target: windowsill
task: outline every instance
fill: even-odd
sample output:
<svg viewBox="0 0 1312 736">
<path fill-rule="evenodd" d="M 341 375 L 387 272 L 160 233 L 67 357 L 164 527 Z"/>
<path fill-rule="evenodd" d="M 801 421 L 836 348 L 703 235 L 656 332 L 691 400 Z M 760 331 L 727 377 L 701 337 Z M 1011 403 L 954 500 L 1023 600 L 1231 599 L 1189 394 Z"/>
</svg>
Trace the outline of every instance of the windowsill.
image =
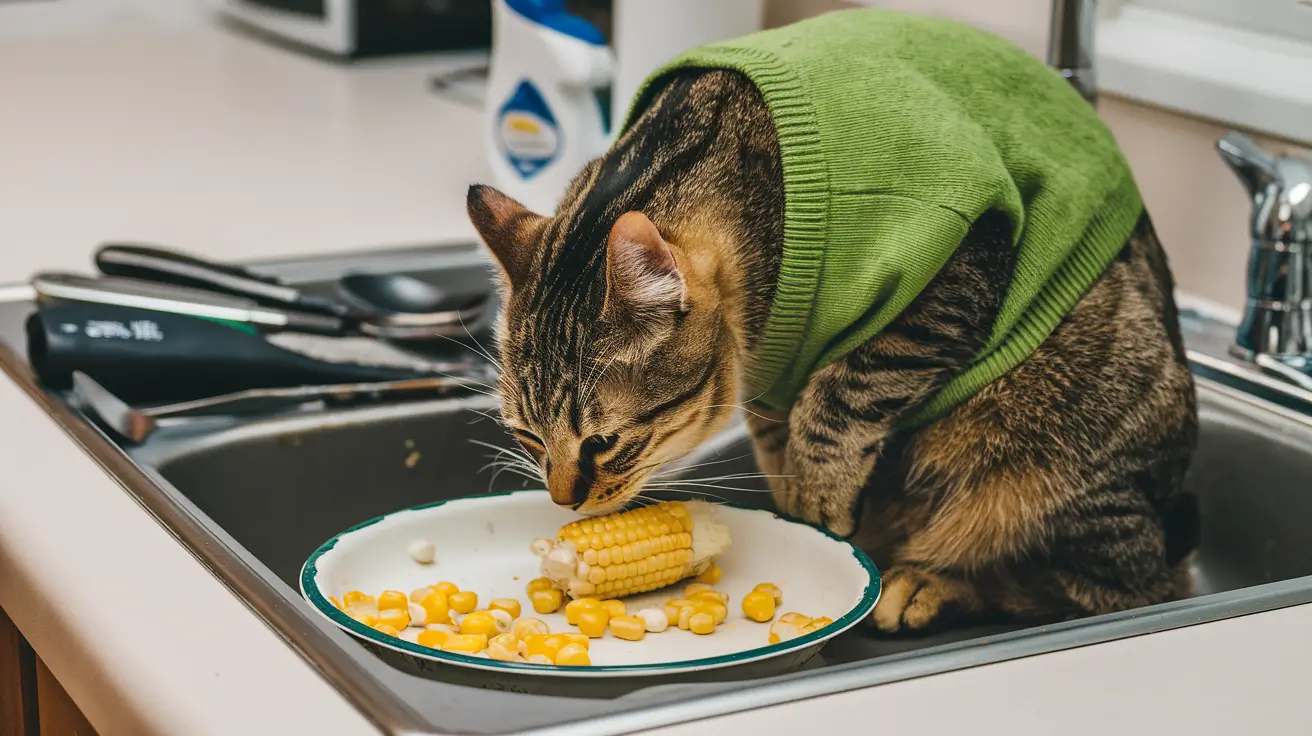
<svg viewBox="0 0 1312 736">
<path fill-rule="evenodd" d="M 1294 140 L 1312 142 L 1312 44 L 1225 26 L 1176 14 L 1128 5 L 1115 18 L 1102 20 L 1098 28 L 1097 47 L 1099 91 Z"/>
</svg>

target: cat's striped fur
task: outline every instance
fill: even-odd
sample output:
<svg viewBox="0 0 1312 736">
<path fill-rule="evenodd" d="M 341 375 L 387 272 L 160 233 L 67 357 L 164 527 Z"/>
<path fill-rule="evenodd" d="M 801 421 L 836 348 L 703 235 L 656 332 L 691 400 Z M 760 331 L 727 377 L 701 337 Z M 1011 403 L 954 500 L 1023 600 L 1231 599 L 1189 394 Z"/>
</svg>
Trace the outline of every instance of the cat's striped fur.
<svg viewBox="0 0 1312 736">
<path fill-rule="evenodd" d="M 1180 488 L 1197 435 L 1192 381 L 1185 363 L 1164 255 L 1146 215 L 1117 260 L 1034 356 L 940 420 L 920 429 L 901 429 L 904 418 L 978 355 L 1003 298 L 1014 261 L 1004 222 L 990 215 L 976 222 L 963 245 L 918 299 L 879 336 L 813 376 L 790 412 L 771 412 L 747 401 L 759 467 L 768 474 L 780 509 L 855 538 L 887 573 L 875 623 L 885 631 L 920 630 L 957 613 L 1052 617 L 1100 613 L 1164 600 L 1179 593 L 1177 570 L 1195 544 L 1196 514 Z M 779 148 L 767 109 L 753 86 L 734 72 L 685 72 L 670 79 L 628 133 L 578 175 L 554 218 L 540 217 L 486 186 L 470 189 L 470 216 L 506 272 L 506 303 L 499 335 L 504 420 L 542 465 L 553 500 L 588 513 L 614 512 L 631 499 L 654 470 L 686 453 L 724 425 L 734 406 L 743 368 L 769 313 L 783 241 L 783 192 Z"/>
</svg>

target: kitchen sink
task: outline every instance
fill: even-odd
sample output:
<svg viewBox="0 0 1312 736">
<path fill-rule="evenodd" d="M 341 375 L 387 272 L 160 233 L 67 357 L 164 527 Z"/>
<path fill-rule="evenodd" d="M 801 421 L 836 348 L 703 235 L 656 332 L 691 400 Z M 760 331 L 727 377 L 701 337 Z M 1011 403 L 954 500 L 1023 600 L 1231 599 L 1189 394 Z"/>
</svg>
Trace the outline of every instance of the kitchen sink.
<svg viewBox="0 0 1312 736">
<path fill-rule="evenodd" d="M 835 638 L 801 671 L 757 679 L 730 669 L 701 676 L 702 681 L 617 679 L 600 688 L 570 682 L 527 693 L 507 682 L 499 689 L 474 686 L 462 668 L 424 678 L 388 664 L 362 643 L 320 618 L 299 596 L 298 577 L 302 563 L 321 542 L 360 521 L 415 504 L 524 487 L 522 479 L 487 468 L 492 447 L 512 444 L 495 420 L 496 400 L 478 395 L 423 402 L 338 410 L 306 409 L 250 420 L 212 418 L 163 425 L 144 445 L 124 448 L 89 423 L 70 405 L 38 388 L 18 362 L 18 324 L 31 305 L 0 302 L 0 363 L 175 536 L 380 728 L 392 733 L 620 733 L 799 699 L 1312 602 L 1312 492 L 1312 398 L 1224 357 L 1233 328 L 1189 312 L 1183 320 L 1197 380 L 1202 433 L 1187 485 L 1201 500 L 1202 544 L 1192 562 L 1194 597 L 1131 611 L 1067 622 L 977 625 L 925 636 L 880 637 L 860 627 Z M 745 426 L 736 423 L 682 462 L 679 477 L 690 479 L 755 471 Z M 735 480 L 735 490 L 698 488 L 744 506 L 768 506 L 764 485 Z M 269 265 L 266 269 L 283 275 L 315 271 L 303 264 Z M 429 269 L 457 251 L 436 248 Z"/>
</svg>

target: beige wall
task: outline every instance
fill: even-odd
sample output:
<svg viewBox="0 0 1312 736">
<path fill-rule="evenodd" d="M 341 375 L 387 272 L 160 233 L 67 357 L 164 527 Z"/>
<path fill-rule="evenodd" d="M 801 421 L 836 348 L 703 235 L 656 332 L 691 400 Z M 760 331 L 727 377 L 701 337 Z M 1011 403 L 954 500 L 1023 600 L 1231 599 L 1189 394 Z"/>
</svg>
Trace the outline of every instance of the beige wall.
<svg viewBox="0 0 1312 736">
<path fill-rule="evenodd" d="M 1246 225 L 1249 209 L 1247 195 L 1216 154 L 1213 143 L 1230 128 L 1105 95 L 1099 101 L 1099 111 L 1120 142 L 1132 166 L 1158 232 L 1170 257 L 1180 289 L 1239 309 L 1244 299 L 1244 274 L 1249 242 Z M 972 23 L 1003 35 L 1040 57 L 1045 51 L 1051 0 L 863 0 L 862 4 L 925 12 Z M 841 0 L 767 0 L 767 24 L 780 24 L 852 4 Z M 1292 150 L 1291 145 L 1254 135 L 1259 143 L 1276 152 Z"/>
</svg>

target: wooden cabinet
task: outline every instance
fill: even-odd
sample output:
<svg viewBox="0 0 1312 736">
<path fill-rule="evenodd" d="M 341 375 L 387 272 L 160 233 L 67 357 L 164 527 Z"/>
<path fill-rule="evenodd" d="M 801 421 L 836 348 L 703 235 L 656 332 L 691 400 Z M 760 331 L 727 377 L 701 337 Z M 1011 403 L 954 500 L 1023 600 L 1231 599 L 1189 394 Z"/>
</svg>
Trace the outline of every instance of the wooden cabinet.
<svg viewBox="0 0 1312 736">
<path fill-rule="evenodd" d="M 38 657 L 7 615 L 0 608 L 0 736 L 95 736 L 96 732 L 50 671 Z"/>
</svg>

